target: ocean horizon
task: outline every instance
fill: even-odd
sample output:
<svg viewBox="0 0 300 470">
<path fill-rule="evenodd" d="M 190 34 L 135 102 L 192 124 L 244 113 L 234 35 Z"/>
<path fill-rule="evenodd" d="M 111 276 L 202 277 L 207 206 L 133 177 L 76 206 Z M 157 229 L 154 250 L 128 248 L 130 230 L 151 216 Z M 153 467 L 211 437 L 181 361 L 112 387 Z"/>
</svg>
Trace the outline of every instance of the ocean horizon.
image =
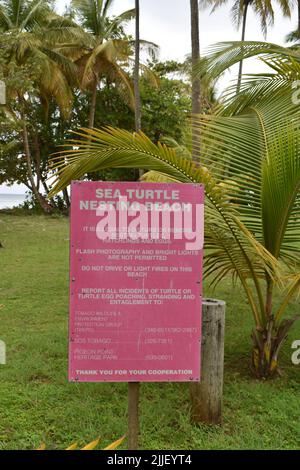
<svg viewBox="0 0 300 470">
<path fill-rule="evenodd" d="M 24 203 L 24 202 L 26 198 L 26 194 L 0 194 L 0 210 L 7 209 L 11 209 L 19 206 Z"/>
</svg>

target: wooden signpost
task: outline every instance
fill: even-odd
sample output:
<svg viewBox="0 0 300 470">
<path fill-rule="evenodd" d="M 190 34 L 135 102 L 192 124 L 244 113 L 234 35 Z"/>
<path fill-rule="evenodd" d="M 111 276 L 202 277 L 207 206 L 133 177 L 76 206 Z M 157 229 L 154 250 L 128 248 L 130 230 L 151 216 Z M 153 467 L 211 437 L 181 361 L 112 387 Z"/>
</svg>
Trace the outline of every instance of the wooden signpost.
<svg viewBox="0 0 300 470">
<path fill-rule="evenodd" d="M 191 396 L 191 419 L 193 423 L 198 424 L 202 423 L 218 425 L 222 423 L 222 407 L 223 385 L 224 363 L 224 348 L 225 326 L 225 302 L 212 299 L 203 299 L 202 312 L 202 370 L 200 383 L 192 383 L 190 388 Z"/>
<path fill-rule="evenodd" d="M 204 189 L 201 185 L 80 182 L 72 183 L 70 275 L 71 279 L 70 302 L 69 380 L 73 382 L 128 382 L 129 449 L 137 449 L 139 429 L 138 417 L 139 389 L 138 382 L 181 382 L 198 383 L 200 379 L 202 284 L 202 269 L 204 230 Z"/>
</svg>

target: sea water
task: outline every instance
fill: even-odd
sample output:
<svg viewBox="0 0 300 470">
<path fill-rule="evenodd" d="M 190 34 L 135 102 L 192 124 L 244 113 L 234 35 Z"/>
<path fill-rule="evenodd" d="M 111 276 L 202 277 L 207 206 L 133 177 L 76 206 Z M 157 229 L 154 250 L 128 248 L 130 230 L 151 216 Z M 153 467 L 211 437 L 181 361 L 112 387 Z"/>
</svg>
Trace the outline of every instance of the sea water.
<svg viewBox="0 0 300 470">
<path fill-rule="evenodd" d="M 17 207 L 22 204 L 25 200 L 27 195 L 23 194 L 0 194 L 0 210 L 5 209 L 10 209 L 16 207 Z"/>
</svg>

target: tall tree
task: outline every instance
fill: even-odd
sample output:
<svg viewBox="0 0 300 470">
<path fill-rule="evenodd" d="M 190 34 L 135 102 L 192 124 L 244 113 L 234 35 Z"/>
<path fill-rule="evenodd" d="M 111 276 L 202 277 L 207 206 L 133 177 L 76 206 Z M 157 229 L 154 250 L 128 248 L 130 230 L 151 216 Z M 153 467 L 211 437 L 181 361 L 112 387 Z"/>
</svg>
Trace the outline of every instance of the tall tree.
<svg viewBox="0 0 300 470">
<path fill-rule="evenodd" d="M 64 19 L 55 14 L 52 8 L 52 2 L 47 0 L 5 0 L 0 7 L 0 21 L 1 51 L 5 58 L 2 67 L 3 79 L 9 79 L 8 97 L 12 97 L 9 103 L 11 112 L 19 126 L 23 144 L 23 152 L 27 167 L 27 173 L 30 187 L 37 200 L 45 211 L 50 210 L 50 206 L 39 191 L 40 180 L 39 175 L 39 168 L 36 168 L 37 181 L 35 181 L 33 169 L 35 165 L 32 155 L 30 136 L 30 122 L 28 110 L 32 99 L 39 99 L 42 105 L 47 109 L 50 100 L 54 98 L 59 106 L 62 115 L 67 116 L 70 110 L 72 101 L 72 93 L 70 85 L 74 71 L 74 66 L 68 59 L 55 50 L 49 38 L 54 25 L 56 31 L 65 27 Z M 15 81 L 11 78 L 23 67 L 27 67 L 27 76 L 30 89 L 26 88 L 25 81 Z"/>
<path fill-rule="evenodd" d="M 131 82 L 122 64 L 126 63 L 132 51 L 132 45 L 130 41 L 124 38 L 123 30 L 123 26 L 135 16 L 135 9 L 128 10 L 110 20 L 109 16 L 109 12 L 114 0 L 72 0 L 71 8 L 83 29 L 88 33 L 85 42 L 82 46 L 80 56 L 76 62 L 79 68 L 82 89 L 89 89 L 91 93 L 90 109 L 88 122 L 89 128 L 94 127 L 95 115 L 97 100 L 97 93 L 100 81 L 104 77 L 116 83 L 121 94 L 126 95 L 126 99 L 134 106 L 134 97 Z M 79 50 L 77 47 L 77 54 Z"/>
<path fill-rule="evenodd" d="M 198 0 L 190 0 L 191 22 L 191 33 L 192 55 L 192 120 L 194 120 L 195 116 L 200 114 L 201 110 L 201 85 L 200 78 L 195 75 L 195 70 L 199 66 L 200 58 L 200 39 L 199 16 L 199 5 Z M 200 138 L 201 140 L 199 129 L 196 129 L 193 125 L 192 132 L 192 158 L 194 162 L 199 162 L 200 158 Z M 192 384 L 190 387 L 190 394 L 192 403 L 197 402 L 197 389 Z"/>
<path fill-rule="evenodd" d="M 199 78 L 195 76 L 194 71 L 199 63 L 200 59 L 200 39 L 199 16 L 199 9 L 198 0 L 190 0 L 191 20 L 191 32 L 192 54 L 192 112 L 193 116 L 201 113 L 201 83 Z M 199 161 L 200 149 L 200 137 L 198 131 L 193 131 L 193 144 L 192 157 L 194 161 Z"/>
<path fill-rule="evenodd" d="M 251 4 L 253 0 L 243 0 L 243 5 L 242 22 L 242 26 L 241 41 L 243 42 L 245 41 L 246 33 L 247 18 L 249 5 Z M 243 71 L 243 61 L 240 61 L 239 64 L 238 80 L 237 85 L 237 94 L 240 90 L 242 77 Z"/>
<path fill-rule="evenodd" d="M 297 0 L 297 27 L 298 37 L 300 40 L 300 0 Z"/>
<path fill-rule="evenodd" d="M 129 383 L 128 390 L 128 427 L 129 431 L 128 442 L 128 450 L 138 450 L 139 430 L 139 408 L 140 386 L 140 382 L 135 382 L 133 383 Z M 134 76 L 135 113 L 135 129 L 137 133 L 141 130 L 141 105 L 140 82 L 140 4 L 139 0 L 135 0 L 135 12 L 136 16 L 135 21 L 135 53 Z M 143 176 L 143 171 L 139 169 L 139 176 Z"/>
</svg>

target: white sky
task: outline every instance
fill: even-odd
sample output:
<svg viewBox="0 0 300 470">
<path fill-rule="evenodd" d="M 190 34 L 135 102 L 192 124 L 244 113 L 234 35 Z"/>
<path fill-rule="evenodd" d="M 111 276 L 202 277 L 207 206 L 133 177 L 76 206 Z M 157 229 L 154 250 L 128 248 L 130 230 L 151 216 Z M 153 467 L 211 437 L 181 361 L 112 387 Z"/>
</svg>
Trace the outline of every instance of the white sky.
<svg viewBox="0 0 300 470">
<path fill-rule="evenodd" d="M 191 46 L 190 35 L 190 0 L 140 0 L 141 10 L 141 38 L 154 42 L 160 46 L 160 59 L 165 60 L 169 59 L 182 60 L 190 53 Z M 236 31 L 231 22 L 230 9 L 233 2 L 228 2 L 228 5 L 221 8 L 211 16 L 208 10 L 200 13 L 201 50 L 203 54 L 208 46 L 217 42 L 223 41 L 240 40 L 240 32 Z M 283 45 L 286 34 L 296 28 L 297 18 L 296 9 L 293 13 L 292 19 L 283 18 L 279 9 L 275 7 L 275 25 L 268 32 L 267 41 Z M 246 40 L 264 40 L 258 19 L 250 11 L 248 21 Z M 110 14 L 115 15 L 134 7 L 134 0 L 115 0 Z M 244 73 L 254 73 L 263 70 L 257 59 L 250 59 L 244 66 Z M 0 193 L 24 193 L 24 188 L 20 186 L 14 186 L 9 188 L 0 185 Z M 236 68 L 225 76 L 220 84 L 222 88 L 236 77 Z M 57 3 L 59 12 L 62 13 L 69 2 L 68 0 L 59 0 Z M 134 34 L 134 24 L 128 27 L 128 32 Z"/>
</svg>

